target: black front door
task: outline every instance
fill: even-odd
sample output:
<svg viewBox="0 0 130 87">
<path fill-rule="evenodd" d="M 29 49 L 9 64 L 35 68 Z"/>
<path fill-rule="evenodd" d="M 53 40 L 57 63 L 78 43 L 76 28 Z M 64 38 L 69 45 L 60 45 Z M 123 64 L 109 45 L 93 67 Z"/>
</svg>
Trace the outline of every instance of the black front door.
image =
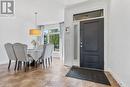
<svg viewBox="0 0 130 87">
<path fill-rule="evenodd" d="M 81 21 L 80 24 L 80 66 L 82 67 L 91 68 L 98 69 L 102 69 L 103 71 L 104 67 L 104 19 L 102 18 L 98 19 L 84 21 Z"/>
</svg>

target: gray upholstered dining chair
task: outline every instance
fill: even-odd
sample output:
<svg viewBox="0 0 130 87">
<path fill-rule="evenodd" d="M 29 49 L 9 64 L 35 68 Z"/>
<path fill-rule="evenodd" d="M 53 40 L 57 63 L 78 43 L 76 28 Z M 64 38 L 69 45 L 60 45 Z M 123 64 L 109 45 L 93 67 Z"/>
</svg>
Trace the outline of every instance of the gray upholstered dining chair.
<svg viewBox="0 0 130 87">
<path fill-rule="evenodd" d="M 44 45 L 39 45 L 37 48 L 37 49 L 41 55 L 39 55 L 40 57 L 38 58 L 41 58 L 44 52 L 43 51 L 45 50 Z"/>
<path fill-rule="evenodd" d="M 28 56 L 27 51 L 27 45 L 19 43 L 15 43 L 13 46 L 15 54 L 17 58 L 18 62 L 18 69 L 23 65 L 21 65 L 23 61 L 25 70 L 26 71 L 27 66 L 29 63 L 29 62 L 33 60 L 32 58 Z M 29 67 L 29 66 L 28 65 L 28 67 Z"/>
<path fill-rule="evenodd" d="M 47 68 L 47 64 L 49 63 L 50 66 L 50 58 L 53 58 L 51 57 L 52 55 L 53 49 L 53 45 L 51 44 L 45 44 L 43 50 L 42 57 L 41 57 L 43 65 L 43 67 L 46 66 Z M 48 61 L 48 63 L 46 62 Z"/>
<path fill-rule="evenodd" d="M 44 45 L 42 44 L 40 45 L 36 48 L 39 52 L 40 55 L 39 56 L 38 60 L 36 62 L 36 67 L 38 62 L 40 63 L 40 59 L 44 53 L 43 51 L 45 50 L 44 47 Z"/>
<path fill-rule="evenodd" d="M 46 43 L 43 47 L 43 51 L 41 57 L 38 59 L 42 59 L 41 60 L 44 68 L 46 66 L 45 63 L 45 59 L 46 61 L 45 57 L 46 47 L 47 46 Z"/>
<path fill-rule="evenodd" d="M 52 44 L 48 44 L 49 48 L 48 46 L 49 51 L 48 49 L 48 55 L 47 55 L 49 66 L 51 61 L 52 63 L 52 58 L 54 49 L 54 45 Z"/>
<path fill-rule="evenodd" d="M 50 59 L 51 57 L 51 63 L 52 61 L 54 48 L 54 44 L 51 44 L 51 55 Z"/>
<path fill-rule="evenodd" d="M 5 46 L 6 52 L 9 59 L 8 71 L 10 68 L 11 62 L 12 60 L 15 61 L 15 66 L 14 70 L 16 70 L 17 64 L 17 59 L 15 53 L 14 54 L 13 44 L 9 43 L 7 43 L 3 46 Z"/>
</svg>

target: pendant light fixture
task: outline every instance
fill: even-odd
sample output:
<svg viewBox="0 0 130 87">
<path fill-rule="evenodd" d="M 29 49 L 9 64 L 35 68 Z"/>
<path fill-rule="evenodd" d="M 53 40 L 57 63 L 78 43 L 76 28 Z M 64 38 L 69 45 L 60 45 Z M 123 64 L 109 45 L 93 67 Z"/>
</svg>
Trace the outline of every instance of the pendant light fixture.
<svg viewBox="0 0 130 87">
<path fill-rule="evenodd" d="M 30 29 L 29 34 L 32 36 L 40 36 L 41 34 L 41 30 L 37 28 L 37 18 L 38 13 L 36 11 L 35 14 L 35 19 L 34 23 L 35 21 L 35 26 L 36 28 L 34 28 Z"/>
</svg>

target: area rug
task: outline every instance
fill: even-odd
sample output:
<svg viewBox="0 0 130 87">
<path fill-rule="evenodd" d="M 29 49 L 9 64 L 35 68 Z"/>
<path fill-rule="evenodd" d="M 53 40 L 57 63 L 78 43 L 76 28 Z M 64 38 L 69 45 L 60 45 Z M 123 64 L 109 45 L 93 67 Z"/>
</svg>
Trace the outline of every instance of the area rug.
<svg viewBox="0 0 130 87">
<path fill-rule="evenodd" d="M 74 66 L 73 66 L 66 75 L 68 77 L 70 77 L 78 79 L 90 81 L 103 84 L 108 85 L 110 85 L 110 83 L 105 74 L 104 71 L 96 70 L 92 69 L 82 68 Z"/>
</svg>

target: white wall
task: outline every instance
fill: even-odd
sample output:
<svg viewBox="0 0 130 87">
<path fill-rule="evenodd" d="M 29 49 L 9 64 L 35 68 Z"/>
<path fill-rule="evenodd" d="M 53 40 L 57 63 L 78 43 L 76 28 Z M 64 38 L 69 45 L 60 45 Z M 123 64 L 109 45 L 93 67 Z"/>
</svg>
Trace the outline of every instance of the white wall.
<svg viewBox="0 0 130 87">
<path fill-rule="evenodd" d="M 130 0 L 111 0 L 110 7 L 110 19 L 109 24 L 110 22 L 109 35 L 109 52 L 108 65 L 115 78 L 118 79 L 116 80 L 125 86 L 122 87 L 130 87 L 130 10 L 129 12 L 130 6 Z"/>
<path fill-rule="evenodd" d="M 0 17 L 0 64 L 9 62 L 8 61 L 8 58 L 5 51 L 4 46 L 4 44 L 8 42 L 13 43 L 18 42 L 25 43 L 29 45 L 30 45 L 31 39 L 30 41 L 29 30 L 30 28 L 34 28 L 34 12 L 38 12 L 38 25 L 45 24 L 56 22 L 56 23 L 64 20 L 64 8 L 60 5 L 59 5 L 52 0 L 15 0 L 15 15 L 12 17 Z"/>
<path fill-rule="evenodd" d="M 105 53 L 104 51 L 105 65 L 105 70 L 107 67 L 107 53 L 108 49 L 107 49 L 108 47 L 107 42 L 108 44 L 107 40 L 108 42 L 108 24 L 107 26 L 108 20 L 108 8 L 109 0 L 88 0 L 88 1 L 75 5 L 70 6 L 65 9 L 65 27 L 70 27 L 70 31 L 67 33 L 65 33 L 65 42 L 64 40 L 65 44 L 65 61 L 64 59 L 65 65 L 70 66 L 72 66 L 74 61 L 73 58 L 74 60 L 74 38 L 73 31 L 74 33 L 73 29 L 72 24 L 73 26 L 73 14 L 81 13 L 95 10 L 100 9 L 104 9 L 104 19 L 105 17 L 104 22 L 105 22 L 104 35 L 105 40 L 104 43 L 104 47 Z M 78 58 L 77 62 L 79 62 L 80 59 Z M 76 64 L 79 65 L 79 63 Z"/>
</svg>

